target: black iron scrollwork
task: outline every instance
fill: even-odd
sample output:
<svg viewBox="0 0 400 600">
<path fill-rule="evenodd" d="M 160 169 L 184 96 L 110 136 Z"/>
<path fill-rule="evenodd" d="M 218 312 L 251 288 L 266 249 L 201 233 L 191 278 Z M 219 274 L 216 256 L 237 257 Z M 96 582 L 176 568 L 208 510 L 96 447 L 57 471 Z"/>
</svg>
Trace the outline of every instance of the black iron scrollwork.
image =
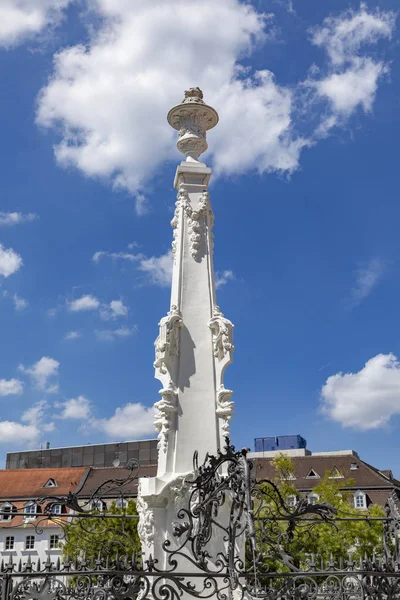
<svg viewBox="0 0 400 600">
<path fill-rule="evenodd" d="M 121 524 L 120 550 L 112 557 L 100 551 L 96 559 L 80 555 L 43 563 L 27 558 L 26 562 L 14 564 L 12 556 L 0 565 L 0 580 L 2 600 L 179 600 L 189 598 L 226 600 L 234 595 L 239 600 L 245 596 L 273 600 L 400 600 L 400 514 L 396 492 L 388 499 L 385 517 L 381 519 L 383 552 L 353 560 L 351 551 L 347 560 L 321 557 L 311 553 L 298 562 L 290 550 L 294 542 L 301 546 L 301 540 L 310 537 L 318 526 L 330 526 L 332 536 L 339 535 L 339 523 L 346 518 L 338 515 L 336 509 L 327 503 L 310 504 L 303 498 L 294 506 L 289 506 L 274 482 L 266 480 L 256 482 L 246 450 L 236 451 L 227 438 L 225 447 L 215 456 L 207 455 L 203 464 L 199 464 L 198 455 L 194 456 L 193 476 L 184 482 L 185 487 L 174 523 L 173 538 L 163 542 L 167 568 L 162 570 L 152 557 L 144 566 L 140 554 L 127 555 L 123 542 L 130 536 L 124 529 L 125 518 L 136 518 L 123 512 L 111 515 L 106 510 L 101 514 L 104 524 L 101 535 L 108 531 L 107 517 Z M 60 497 L 53 495 L 37 500 L 45 507 L 41 519 L 54 519 L 58 525 L 76 520 L 89 537 L 94 534 L 89 525 L 96 502 L 119 494 L 124 498 L 124 486 L 137 478 L 139 464 L 132 462 L 125 477 L 111 479 L 99 486 L 89 499 L 81 502 L 78 495 L 73 493 Z M 52 512 L 57 503 L 67 508 L 67 512 L 63 519 L 55 518 Z M 368 517 L 353 518 L 368 523 Z"/>
</svg>

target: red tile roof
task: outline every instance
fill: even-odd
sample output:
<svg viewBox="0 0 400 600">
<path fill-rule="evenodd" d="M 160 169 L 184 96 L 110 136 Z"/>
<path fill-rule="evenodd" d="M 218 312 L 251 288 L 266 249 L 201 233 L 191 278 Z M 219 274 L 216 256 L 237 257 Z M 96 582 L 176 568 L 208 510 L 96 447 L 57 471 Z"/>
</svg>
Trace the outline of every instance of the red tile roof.
<svg viewBox="0 0 400 600">
<path fill-rule="evenodd" d="M 0 470 L 0 500 L 10 500 L 36 498 L 43 496 L 58 495 L 64 495 L 77 489 L 81 482 L 87 470 L 87 467 L 73 467 L 75 468 L 24 469 Z M 44 487 L 50 478 L 55 480 L 57 487 Z"/>
</svg>

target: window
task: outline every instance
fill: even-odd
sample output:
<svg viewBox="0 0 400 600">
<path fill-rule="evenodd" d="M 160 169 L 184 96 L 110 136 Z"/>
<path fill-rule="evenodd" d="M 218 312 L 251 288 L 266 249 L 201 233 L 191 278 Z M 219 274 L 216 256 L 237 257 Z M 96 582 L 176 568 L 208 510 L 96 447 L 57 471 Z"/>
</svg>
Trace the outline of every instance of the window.
<svg viewBox="0 0 400 600">
<path fill-rule="evenodd" d="M 55 535 L 50 535 L 49 542 L 49 548 L 51 549 L 55 549 L 59 548 L 59 535 L 57 535 L 53 534 Z"/>
<path fill-rule="evenodd" d="M 90 502 L 90 508 L 91 510 L 95 510 L 101 512 L 103 512 L 104 511 L 106 507 L 104 502 L 102 500 L 98 499 L 95 499 Z"/>
<path fill-rule="evenodd" d="M 357 470 L 358 468 L 358 467 L 357 463 L 351 463 L 350 468 L 350 470 Z"/>
<path fill-rule="evenodd" d="M 286 505 L 291 508 L 293 508 L 295 507 L 297 503 L 297 499 L 295 495 L 293 494 L 289 495 L 288 495 L 286 499 Z"/>
<path fill-rule="evenodd" d="M 62 512 L 62 505 L 60 504 L 52 504 L 50 508 L 50 514 L 55 515 L 60 515 Z"/>
<path fill-rule="evenodd" d="M 116 507 L 119 508 L 123 509 L 127 508 L 128 504 L 127 500 L 123 498 L 118 498 L 116 501 Z"/>
<path fill-rule="evenodd" d="M 14 548 L 14 537 L 12 536 L 7 536 L 5 539 L 5 550 L 13 550 Z"/>
<path fill-rule="evenodd" d="M 365 509 L 367 508 L 366 495 L 363 491 L 359 490 L 354 494 L 354 504 L 355 508 L 360 509 Z"/>
<path fill-rule="evenodd" d="M 312 492 L 307 496 L 308 502 L 308 504 L 313 505 L 317 504 L 319 500 L 319 495 Z"/>
<path fill-rule="evenodd" d="M 343 478 L 343 476 L 337 468 L 336 465 L 332 470 L 329 476 L 329 478 Z"/>
<path fill-rule="evenodd" d="M 307 476 L 305 477 L 308 478 L 319 478 L 319 476 L 314 469 L 310 469 L 310 470 Z"/>
<path fill-rule="evenodd" d="M 36 517 L 36 504 L 32 502 L 26 504 L 24 508 L 25 516 L 25 520 L 29 520 L 37 518 Z"/>
<path fill-rule="evenodd" d="M 1 521 L 6 521 L 11 520 L 12 516 L 13 506 L 9 503 L 4 503 L 0 508 Z"/>
<path fill-rule="evenodd" d="M 56 481 L 52 478 L 50 478 L 45 484 L 43 487 L 48 488 L 57 487 Z"/>
<path fill-rule="evenodd" d="M 35 543 L 35 536 L 33 535 L 30 535 L 26 536 L 25 544 L 25 548 L 26 550 L 30 550 L 34 549 Z"/>
</svg>

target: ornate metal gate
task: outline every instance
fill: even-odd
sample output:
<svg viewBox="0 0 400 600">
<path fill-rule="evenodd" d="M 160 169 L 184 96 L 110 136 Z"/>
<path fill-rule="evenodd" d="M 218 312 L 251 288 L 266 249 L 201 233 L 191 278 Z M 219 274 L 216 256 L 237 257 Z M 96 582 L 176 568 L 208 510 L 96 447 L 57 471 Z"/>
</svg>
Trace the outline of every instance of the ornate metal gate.
<svg viewBox="0 0 400 600">
<path fill-rule="evenodd" d="M 120 515 L 93 512 L 93 504 L 138 476 L 138 464 L 131 461 L 127 478 L 108 481 L 96 490 L 92 497 L 82 504 L 74 493 L 64 497 L 50 496 L 37 501 L 47 505 L 42 518 L 53 519 L 59 526 L 64 523 L 52 515 L 51 505 L 62 504 L 70 510 L 67 529 L 78 527 L 82 536 L 103 536 L 110 532 L 109 519 L 117 520 L 119 529 L 107 544 L 116 544 L 114 553 L 110 553 L 108 547 L 90 559 L 81 552 L 53 563 L 49 558 L 43 565 L 28 556 L 25 562 L 14 563 L 12 557 L 0 566 L 1 600 L 125 600 L 130 599 L 177 600 L 183 596 L 205 599 L 215 596 L 219 599 L 253 597 L 275 600 L 348 600 L 400 598 L 400 570 L 399 547 L 400 516 L 394 495 L 387 501 L 386 516 L 375 519 L 341 515 L 327 503 L 311 505 L 302 499 L 295 507 L 288 507 L 277 486 L 271 481 L 256 482 L 252 476 L 252 463 L 247 459 L 245 450 L 236 452 L 227 439 L 226 448 L 216 456 L 207 456 L 202 466 L 194 456 L 194 475 L 182 508 L 178 510 L 174 527 L 174 539 L 164 540 L 163 549 L 168 557 L 168 569 L 159 570 L 156 561 L 151 558 L 144 565 L 139 553 L 128 556 L 123 541 L 129 538 L 127 522 L 138 517 L 122 510 Z M 348 560 L 305 554 L 300 560 L 289 553 L 294 544 L 301 548 L 302 540 L 310 538 L 318 527 L 330 527 L 332 536 L 339 535 L 339 522 L 350 519 L 362 521 L 381 530 L 380 552 L 354 560 L 352 556 L 357 548 L 349 548 Z M 215 557 L 210 554 L 210 542 L 217 535 L 224 542 Z M 101 520 L 102 527 L 94 529 L 90 524 Z M 221 520 L 220 515 L 228 510 L 229 519 Z M 41 534 L 40 520 L 36 525 L 36 533 Z"/>
</svg>

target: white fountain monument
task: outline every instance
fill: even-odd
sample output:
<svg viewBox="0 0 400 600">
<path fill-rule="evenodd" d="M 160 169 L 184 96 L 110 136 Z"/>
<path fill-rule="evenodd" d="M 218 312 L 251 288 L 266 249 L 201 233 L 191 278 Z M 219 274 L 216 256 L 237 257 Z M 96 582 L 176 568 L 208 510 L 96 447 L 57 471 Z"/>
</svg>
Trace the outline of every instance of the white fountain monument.
<svg viewBox="0 0 400 600">
<path fill-rule="evenodd" d="M 171 223 L 173 230 L 173 271 L 170 309 L 159 323 L 159 335 L 155 343 L 155 377 L 161 381 L 160 399 L 156 404 L 155 424 L 158 431 L 158 476 L 140 480 L 138 501 L 139 519 L 139 533 L 145 560 L 151 557 L 157 560 L 158 569 L 166 568 L 167 557 L 161 546 L 165 540 L 173 538 L 173 530 L 179 508 L 183 505 L 191 479 L 194 452 L 198 451 L 200 464 L 208 453 L 214 454 L 224 446 L 224 439 L 229 433 L 229 422 L 233 413 L 232 391 L 224 388 L 224 370 L 232 360 L 233 347 L 232 338 L 233 325 L 222 313 L 216 303 L 215 282 L 213 262 L 213 214 L 208 191 L 211 169 L 198 159 L 207 148 L 206 132 L 218 124 L 218 112 L 203 102 L 203 94 L 199 88 L 193 88 L 185 92 L 184 100 L 168 112 L 168 123 L 179 132 L 177 147 L 187 158 L 177 168 L 174 184 L 178 191 L 175 212 Z"/>
</svg>

